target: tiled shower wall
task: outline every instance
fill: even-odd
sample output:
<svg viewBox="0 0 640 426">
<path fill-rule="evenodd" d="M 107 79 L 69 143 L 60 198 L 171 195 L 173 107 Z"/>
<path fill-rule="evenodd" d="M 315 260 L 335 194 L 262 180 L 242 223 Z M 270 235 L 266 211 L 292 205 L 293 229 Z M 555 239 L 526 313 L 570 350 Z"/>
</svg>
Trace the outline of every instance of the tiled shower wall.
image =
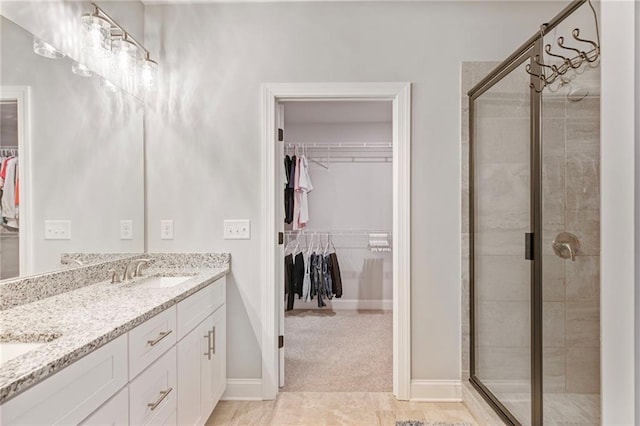
<svg viewBox="0 0 640 426">
<path fill-rule="evenodd" d="M 591 88 L 589 96 L 579 102 L 567 102 L 567 89 L 554 95 L 545 91 L 543 114 L 543 143 L 544 277 L 544 379 L 546 392 L 599 393 L 599 147 L 599 74 L 596 68 L 575 77 L 575 86 Z M 462 368 L 464 381 L 469 377 L 469 224 L 468 201 L 469 170 L 468 99 L 465 93 L 495 67 L 498 63 L 463 63 L 462 68 L 462 177 L 462 313 Z M 483 368 L 496 378 L 507 380 L 529 380 L 525 373 L 529 371 L 528 342 L 518 342 L 514 325 L 504 322 L 495 332 L 504 336 L 502 344 L 496 344 L 494 359 L 483 359 Z M 517 265 L 503 257 L 505 268 L 502 275 L 494 278 L 496 294 L 486 296 L 495 309 L 494 321 L 497 325 L 507 317 L 529 316 L 528 294 L 513 294 L 506 298 L 500 287 L 501 281 L 508 282 L 507 274 L 522 277 Z M 581 248 L 574 262 L 556 257 L 551 248 L 551 241 L 561 231 L 573 232 L 580 239 Z M 515 111 L 505 108 L 505 118 L 512 118 L 499 123 L 503 133 L 495 137 L 528 141 L 527 126 L 523 126 Z M 491 134 L 491 117 L 478 117 L 478 126 L 485 126 L 484 135 Z M 527 327 L 529 322 L 515 321 Z M 527 285 L 511 287 L 522 290 Z M 528 340 L 528 329 L 522 333 Z M 498 150 L 496 155 L 506 155 Z"/>
</svg>

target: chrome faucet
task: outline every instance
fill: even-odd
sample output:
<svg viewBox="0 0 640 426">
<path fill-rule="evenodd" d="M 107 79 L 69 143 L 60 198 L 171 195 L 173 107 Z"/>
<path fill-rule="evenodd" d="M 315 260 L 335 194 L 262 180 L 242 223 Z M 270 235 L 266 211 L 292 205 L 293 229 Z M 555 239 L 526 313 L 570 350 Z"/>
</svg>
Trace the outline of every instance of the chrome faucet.
<svg viewBox="0 0 640 426">
<path fill-rule="evenodd" d="M 139 277 L 143 275 L 142 268 L 142 267 L 147 265 L 147 264 L 152 260 L 148 258 L 145 258 L 141 259 L 137 259 L 135 262 L 137 263 L 134 274 L 135 277 Z"/>
<path fill-rule="evenodd" d="M 129 261 L 125 267 L 122 280 L 125 281 L 134 277 L 138 276 L 142 276 L 142 272 L 141 267 L 152 260 L 144 257 L 143 259 L 134 259 Z"/>
</svg>

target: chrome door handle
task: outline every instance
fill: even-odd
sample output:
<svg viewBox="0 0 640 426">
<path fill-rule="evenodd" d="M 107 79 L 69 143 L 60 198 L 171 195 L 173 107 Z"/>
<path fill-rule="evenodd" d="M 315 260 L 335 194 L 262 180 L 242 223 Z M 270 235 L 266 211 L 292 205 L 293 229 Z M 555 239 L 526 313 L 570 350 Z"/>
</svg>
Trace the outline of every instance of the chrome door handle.
<svg viewBox="0 0 640 426">
<path fill-rule="evenodd" d="M 211 334 L 212 332 L 212 345 L 211 349 L 214 355 L 216 354 L 216 337 L 215 339 L 216 334 L 215 325 L 212 329 Z"/>
<path fill-rule="evenodd" d="M 172 388 L 168 388 L 168 390 L 160 392 L 160 396 L 158 400 L 154 402 L 150 403 L 147 404 L 153 412 L 161 402 L 166 398 L 173 389 Z"/>
<path fill-rule="evenodd" d="M 148 340 L 147 342 L 150 346 L 154 346 L 166 337 L 172 333 L 172 330 L 169 330 L 165 332 L 161 332 L 157 338 L 152 340 Z"/>
<path fill-rule="evenodd" d="M 209 331 L 207 335 L 206 335 L 203 337 L 208 339 L 207 348 L 207 352 L 203 353 L 205 354 L 202 354 L 208 356 L 208 360 L 211 360 L 211 332 Z"/>
</svg>

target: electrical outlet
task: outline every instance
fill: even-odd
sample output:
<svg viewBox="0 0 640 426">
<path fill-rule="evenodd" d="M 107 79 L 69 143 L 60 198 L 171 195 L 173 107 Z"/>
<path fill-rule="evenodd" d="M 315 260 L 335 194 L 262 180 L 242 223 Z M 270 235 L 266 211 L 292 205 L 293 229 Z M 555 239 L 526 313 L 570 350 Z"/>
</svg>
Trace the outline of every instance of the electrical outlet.
<svg viewBox="0 0 640 426">
<path fill-rule="evenodd" d="M 250 220 L 224 220 L 224 229 L 223 231 L 224 239 L 251 239 L 250 230 Z"/>
<path fill-rule="evenodd" d="M 71 221 L 67 220 L 45 220 L 45 240 L 71 240 Z"/>
<path fill-rule="evenodd" d="M 173 239 L 174 234 L 173 227 L 173 220 L 161 220 L 160 223 L 160 238 L 166 240 Z"/>
<path fill-rule="evenodd" d="M 120 239 L 123 240 L 132 240 L 133 238 L 133 228 L 132 230 L 133 225 L 132 220 L 121 220 L 120 223 Z"/>
</svg>

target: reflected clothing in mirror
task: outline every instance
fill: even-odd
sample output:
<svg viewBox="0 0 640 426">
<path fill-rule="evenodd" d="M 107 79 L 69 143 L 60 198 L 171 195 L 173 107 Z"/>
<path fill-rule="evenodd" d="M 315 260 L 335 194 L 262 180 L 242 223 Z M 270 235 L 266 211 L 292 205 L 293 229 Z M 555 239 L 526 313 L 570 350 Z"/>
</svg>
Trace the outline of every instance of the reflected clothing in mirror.
<svg viewBox="0 0 640 426">
<path fill-rule="evenodd" d="M 19 227 L 19 184 L 18 161 L 18 157 L 0 158 L 0 210 L 2 218 L 2 225 L 9 230 L 17 231 Z"/>
</svg>

